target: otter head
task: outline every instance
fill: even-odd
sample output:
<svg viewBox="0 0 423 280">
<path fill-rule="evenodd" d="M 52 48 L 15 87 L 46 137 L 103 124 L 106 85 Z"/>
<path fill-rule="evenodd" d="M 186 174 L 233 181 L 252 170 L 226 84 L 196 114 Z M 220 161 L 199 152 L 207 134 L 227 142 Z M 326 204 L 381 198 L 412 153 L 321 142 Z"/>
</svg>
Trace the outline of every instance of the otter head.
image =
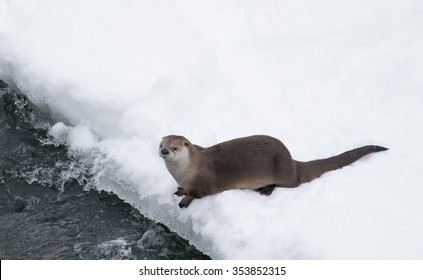
<svg viewBox="0 0 423 280">
<path fill-rule="evenodd" d="M 171 136 L 166 136 L 162 138 L 159 149 L 159 153 L 162 158 L 167 162 L 186 162 L 189 158 L 189 149 L 190 143 L 185 137 L 181 136 L 169 135 Z"/>
<path fill-rule="evenodd" d="M 192 145 L 185 137 L 181 136 L 170 135 L 162 138 L 160 145 L 159 152 L 160 156 L 164 159 L 166 167 L 170 173 L 181 187 L 187 189 L 189 183 L 191 171 L 191 163 L 190 152 L 192 149 Z"/>
</svg>

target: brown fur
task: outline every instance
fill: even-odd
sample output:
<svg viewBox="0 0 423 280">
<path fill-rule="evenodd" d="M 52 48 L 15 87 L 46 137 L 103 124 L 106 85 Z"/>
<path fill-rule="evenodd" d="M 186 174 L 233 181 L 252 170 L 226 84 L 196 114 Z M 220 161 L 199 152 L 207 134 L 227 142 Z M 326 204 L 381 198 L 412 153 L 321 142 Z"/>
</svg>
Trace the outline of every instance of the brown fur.
<svg viewBox="0 0 423 280">
<path fill-rule="evenodd" d="M 223 142 L 208 148 L 204 148 L 190 143 L 184 136 L 167 136 L 163 138 L 160 147 L 161 156 L 165 159 L 166 166 L 180 186 L 175 194 L 180 196 L 185 195 L 179 205 L 181 207 L 187 207 L 193 199 L 215 194 L 230 189 L 254 189 L 265 195 L 270 195 L 275 187 L 296 187 L 302 183 L 308 182 L 319 177 L 325 172 L 341 168 L 348 165 L 366 155 L 372 153 L 387 150 L 386 148 L 378 146 L 365 146 L 329 158 L 305 162 L 301 162 L 293 160 L 288 150 L 282 142 L 269 136 L 257 135 Z"/>
</svg>

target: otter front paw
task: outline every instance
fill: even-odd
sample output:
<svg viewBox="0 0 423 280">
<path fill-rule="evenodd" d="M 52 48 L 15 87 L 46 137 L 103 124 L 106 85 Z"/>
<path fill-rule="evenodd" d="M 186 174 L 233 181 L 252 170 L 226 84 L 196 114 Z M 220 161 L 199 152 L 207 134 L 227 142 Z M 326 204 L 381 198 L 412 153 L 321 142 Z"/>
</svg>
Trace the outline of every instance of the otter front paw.
<svg viewBox="0 0 423 280">
<path fill-rule="evenodd" d="M 174 194 L 178 196 L 182 196 L 187 194 L 187 192 L 184 188 L 180 187 L 179 186 L 177 190 Z"/>
<path fill-rule="evenodd" d="M 185 208 L 189 206 L 190 204 L 194 199 L 194 197 L 187 195 L 181 200 L 180 204 L 179 202 L 179 207 L 181 208 Z"/>
</svg>

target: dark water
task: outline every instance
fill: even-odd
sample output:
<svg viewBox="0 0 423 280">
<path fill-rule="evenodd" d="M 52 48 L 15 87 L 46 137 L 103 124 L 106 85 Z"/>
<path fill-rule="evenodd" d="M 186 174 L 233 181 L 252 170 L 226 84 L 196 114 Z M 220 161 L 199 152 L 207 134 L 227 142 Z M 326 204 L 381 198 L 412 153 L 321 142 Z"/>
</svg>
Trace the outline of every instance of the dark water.
<svg viewBox="0 0 423 280">
<path fill-rule="evenodd" d="M 68 152 L 65 146 L 53 144 L 49 139 L 47 131 L 51 124 L 49 116 L 41 112 L 19 91 L 0 80 L 0 259 L 205 259 L 209 258 L 165 226 L 146 218 L 136 209 L 113 194 L 104 192 L 99 192 L 89 186 L 92 174 Z"/>
</svg>

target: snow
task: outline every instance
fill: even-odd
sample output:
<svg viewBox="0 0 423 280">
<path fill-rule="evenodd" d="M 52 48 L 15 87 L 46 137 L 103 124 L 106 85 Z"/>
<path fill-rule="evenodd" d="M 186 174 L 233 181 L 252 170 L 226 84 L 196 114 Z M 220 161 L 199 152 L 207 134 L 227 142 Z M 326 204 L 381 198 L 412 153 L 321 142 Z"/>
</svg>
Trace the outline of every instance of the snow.
<svg viewBox="0 0 423 280">
<path fill-rule="evenodd" d="M 11 73 L 18 84 L 38 106 L 49 111 L 58 123 L 50 129 L 51 135 L 93 166 L 97 181 L 97 188 L 115 192 L 122 198 L 138 207 L 143 214 L 165 224 L 213 258 L 228 259 L 423 259 L 423 176 L 422 170 L 423 110 L 423 3 L 417 0 L 395 1 L 369 0 L 345 1 L 255 1 L 251 0 L 211 1 L 59 0 L 0 1 L 0 74 Z M 268 198 L 246 190 L 230 191 L 196 200 L 186 209 L 177 208 L 178 199 L 172 195 L 177 187 L 157 153 L 161 136 L 180 133 L 198 145 L 207 146 L 233 138 L 255 134 L 267 134 L 282 139 L 296 160 L 308 160 L 326 157 L 366 144 L 376 144 L 388 147 L 389 151 L 372 155 L 341 170 L 328 173 L 316 180 L 295 189 L 278 189 Z"/>
</svg>

